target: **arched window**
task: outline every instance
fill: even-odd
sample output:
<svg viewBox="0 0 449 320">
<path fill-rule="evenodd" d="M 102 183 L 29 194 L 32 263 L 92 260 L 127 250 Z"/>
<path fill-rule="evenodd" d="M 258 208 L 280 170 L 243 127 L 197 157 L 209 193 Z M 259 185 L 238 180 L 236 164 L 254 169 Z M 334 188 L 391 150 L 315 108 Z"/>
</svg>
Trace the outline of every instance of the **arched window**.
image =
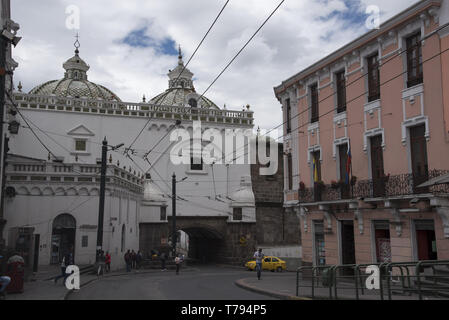
<svg viewBox="0 0 449 320">
<path fill-rule="evenodd" d="M 197 100 L 193 98 L 189 99 L 188 103 L 191 107 L 196 108 L 197 108 Z"/>
</svg>

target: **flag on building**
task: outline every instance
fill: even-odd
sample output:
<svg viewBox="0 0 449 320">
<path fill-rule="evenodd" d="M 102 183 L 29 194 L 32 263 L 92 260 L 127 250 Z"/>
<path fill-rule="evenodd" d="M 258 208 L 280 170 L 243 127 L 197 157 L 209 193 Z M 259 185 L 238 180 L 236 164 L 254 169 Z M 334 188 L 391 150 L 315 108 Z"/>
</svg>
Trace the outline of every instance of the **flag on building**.
<svg viewBox="0 0 449 320">
<path fill-rule="evenodd" d="M 313 176 L 314 182 L 318 182 L 319 178 L 318 180 L 318 170 L 316 162 L 315 157 L 313 157 Z"/>
</svg>

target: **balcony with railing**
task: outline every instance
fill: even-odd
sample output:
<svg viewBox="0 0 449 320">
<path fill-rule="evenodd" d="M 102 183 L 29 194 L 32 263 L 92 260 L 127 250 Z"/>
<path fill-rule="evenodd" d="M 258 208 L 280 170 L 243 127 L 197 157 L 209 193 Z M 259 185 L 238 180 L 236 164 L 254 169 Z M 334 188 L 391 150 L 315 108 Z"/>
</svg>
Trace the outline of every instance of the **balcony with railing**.
<svg viewBox="0 0 449 320">
<path fill-rule="evenodd" d="M 253 112 L 248 110 L 244 111 L 223 110 L 177 106 L 158 105 L 146 103 L 135 103 L 114 101 L 96 100 L 81 98 L 77 98 L 50 96 L 37 95 L 15 92 L 14 99 L 19 108 L 35 110 L 42 110 L 68 112 L 75 112 L 89 114 L 95 114 L 117 116 L 142 117 L 148 117 L 160 119 L 193 121 L 195 120 L 235 125 L 252 126 L 254 121 L 253 116 Z"/>
<path fill-rule="evenodd" d="M 300 187 L 299 192 L 299 203 L 329 202 L 348 199 L 371 198 L 396 198 L 424 194 L 449 194 L 449 184 L 442 184 L 425 187 L 418 187 L 423 182 L 440 176 L 449 173 L 449 170 L 439 170 L 435 169 L 429 171 L 426 176 L 418 176 L 411 174 L 388 175 L 378 179 L 362 180 L 358 181 L 354 179 L 348 184 L 342 183 L 335 183 L 329 184 L 319 183 L 315 183 L 314 187 Z"/>
</svg>

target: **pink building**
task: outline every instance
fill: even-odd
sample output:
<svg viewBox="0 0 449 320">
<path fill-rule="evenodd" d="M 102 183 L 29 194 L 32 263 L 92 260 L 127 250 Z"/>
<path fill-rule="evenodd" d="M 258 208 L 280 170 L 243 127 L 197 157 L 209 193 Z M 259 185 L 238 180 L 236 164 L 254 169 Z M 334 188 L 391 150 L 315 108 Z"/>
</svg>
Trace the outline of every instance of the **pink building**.
<svg viewBox="0 0 449 320">
<path fill-rule="evenodd" d="M 382 24 L 379 29 L 372 30 L 283 82 L 273 90 L 281 103 L 284 116 L 284 206 L 298 212 L 301 222 L 302 258 L 304 264 L 344 264 L 449 259 L 449 184 L 420 187 L 422 183 L 449 172 L 449 0 L 426 0 L 416 4 Z"/>
</svg>

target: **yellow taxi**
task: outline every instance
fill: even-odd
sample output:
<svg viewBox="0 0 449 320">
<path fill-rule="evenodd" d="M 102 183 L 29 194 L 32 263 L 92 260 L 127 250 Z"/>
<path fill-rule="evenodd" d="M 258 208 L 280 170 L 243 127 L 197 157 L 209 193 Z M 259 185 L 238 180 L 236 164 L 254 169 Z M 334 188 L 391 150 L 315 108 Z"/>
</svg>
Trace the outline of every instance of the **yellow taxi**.
<svg viewBox="0 0 449 320">
<path fill-rule="evenodd" d="M 268 270 L 274 272 L 274 271 L 281 272 L 285 270 L 286 270 L 286 262 L 277 257 L 273 256 L 265 256 L 262 262 L 262 270 Z M 256 266 L 256 262 L 255 260 L 251 260 L 245 264 L 246 268 L 251 271 L 255 270 Z"/>
</svg>

